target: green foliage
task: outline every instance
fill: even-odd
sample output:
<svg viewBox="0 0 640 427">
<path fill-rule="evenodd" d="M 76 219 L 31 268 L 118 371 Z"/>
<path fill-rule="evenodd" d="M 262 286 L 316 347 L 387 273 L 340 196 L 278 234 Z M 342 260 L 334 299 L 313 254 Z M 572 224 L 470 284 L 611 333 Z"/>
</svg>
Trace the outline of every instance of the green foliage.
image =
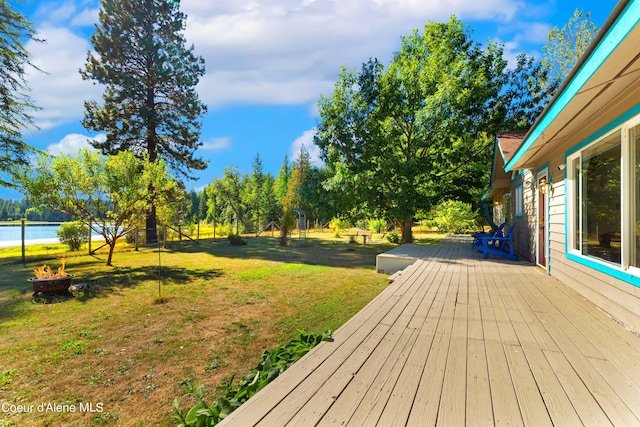
<svg viewBox="0 0 640 427">
<path fill-rule="evenodd" d="M 107 137 L 104 141 L 92 141 L 92 145 L 104 153 L 113 154 L 125 150 L 148 155 L 150 160 L 163 159 L 172 170 L 187 177 L 191 170 L 204 170 L 207 162 L 193 156 L 200 145 L 201 126 L 199 119 L 208 111 L 199 99 L 195 88 L 205 71 L 203 58 L 194 55 L 194 46 L 187 47 L 185 38 L 186 16 L 180 11 L 179 2 L 147 0 L 100 0 L 99 23 L 90 39 L 94 49 L 87 54 L 86 66 L 81 72 L 83 79 L 92 80 L 105 88 L 101 101 L 85 101 L 85 116 L 82 123 L 85 128 L 96 131 L 106 131 Z"/>
<path fill-rule="evenodd" d="M 548 34 L 547 42 L 543 47 L 543 56 L 540 62 L 549 75 L 549 81 L 557 85 L 565 79 L 580 57 L 591 43 L 597 33 L 597 27 L 590 19 L 591 13 L 576 8 L 573 15 L 569 20 L 562 28 L 554 27 Z"/>
<path fill-rule="evenodd" d="M 27 67 L 37 68 L 30 61 L 30 54 L 21 43 L 31 41 L 39 41 L 36 37 L 31 23 L 7 1 L 0 1 L 0 67 L 1 71 L 0 76 L 0 145 L 2 149 L 0 157 L 0 172 L 11 172 L 15 165 L 27 165 L 29 161 L 28 155 L 34 150 L 22 140 L 22 131 L 33 126 L 33 118 L 30 112 L 37 109 L 28 95 L 29 88 L 26 81 Z M 10 182 L 4 181 L 0 174 L 0 186 L 11 186 Z"/>
<path fill-rule="evenodd" d="M 428 23 L 421 34 L 417 31 L 402 38 L 402 44 L 386 68 L 375 59 L 363 64 L 360 71 L 342 69 L 332 95 L 320 99 L 318 107 L 320 119 L 315 141 L 333 172 L 328 184 L 336 192 L 340 192 L 345 211 L 364 208 L 369 216 L 384 217 L 401 226 L 403 243 L 412 242 L 411 220 L 419 209 L 429 209 L 445 193 L 458 188 L 469 200 L 486 188 L 495 132 L 504 125 L 508 101 L 503 88 L 508 76 L 501 46 L 491 40 L 486 47 L 473 42 L 468 29 L 453 16 L 447 23 Z"/>
<path fill-rule="evenodd" d="M 335 237 L 340 237 L 342 232 L 346 229 L 352 227 L 352 222 L 344 218 L 335 218 L 330 222 L 330 227 L 333 232 Z"/>
<path fill-rule="evenodd" d="M 225 220 L 229 223 L 235 223 L 236 227 L 236 235 L 240 230 L 240 225 L 246 213 L 245 194 L 246 184 L 237 168 L 233 167 L 225 167 L 222 178 L 214 180 L 212 184 L 207 187 L 208 197 L 207 202 L 209 210 L 209 214 L 216 222 L 221 218 Z"/>
<path fill-rule="evenodd" d="M 206 402 L 204 390 L 201 385 L 197 387 L 191 386 L 187 389 L 187 393 L 194 397 L 199 402 L 186 412 L 180 407 L 178 398 L 174 399 L 173 406 L 175 419 L 179 421 L 178 427 L 197 427 L 214 426 L 290 367 L 310 350 L 321 342 L 331 340 L 331 331 L 319 334 L 313 334 L 299 331 L 298 338 L 285 345 L 281 345 L 270 351 L 266 351 L 262 354 L 260 363 L 239 381 L 238 385 L 233 388 L 233 377 L 223 389 L 227 391 L 224 396 L 219 398 L 211 405 Z"/>
<path fill-rule="evenodd" d="M 471 205 L 463 202 L 452 200 L 446 200 L 437 205 L 434 210 L 434 214 L 431 223 L 437 227 L 439 231 L 447 232 L 449 234 L 466 232 L 474 228 L 476 223 L 477 213 L 473 212 Z"/>
<path fill-rule="evenodd" d="M 87 242 L 89 238 L 89 229 L 87 225 L 80 221 L 75 221 L 71 222 L 64 222 L 56 231 L 60 242 L 68 245 L 71 251 L 80 251 L 81 245 Z"/>
<path fill-rule="evenodd" d="M 231 233 L 227 237 L 228 241 L 231 246 L 240 246 L 247 245 L 247 243 L 240 235 Z"/>
<path fill-rule="evenodd" d="M 151 162 L 147 158 L 139 159 L 132 153 L 127 151 L 108 157 L 84 148 L 75 156 L 64 155 L 52 157 L 44 153 L 38 158 L 35 167 L 26 168 L 15 176 L 30 203 L 42 205 L 90 223 L 93 231 L 102 235 L 110 249 L 106 265 L 111 265 L 113 250 L 118 239 L 136 227 L 143 219 L 152 206 L 152 202 L 159 206 L 168 205 L 175 196 L 177 183 L 168 176 L 164 163 L 159 161 Z"/>
<path fill-rule="evenodd" d="M 372 232 L 373 233 L 378 233 L 378 234 L 382 233 L 386 231 L 387 225 L 387 221 L 384 219 L 372 219 L 368 220 L 368 230 Z"/>
<path fill-rule="evenodd" d="M 399 244 L 401 240 L 400 237 L 397 233 L 393 232 L 386 234 L 385 238 L 386 238 L 388 242 L 395 244 Z"/>
<path fill-rule="evenodd" d="M 286 207 L 284 211 L 283 215 L 281 219 L 281 224 L 279 244 L 281 246 L 287 246 L 287 240 L 291 231 L 295 225 L 296 217 L 292 208 Z"/>
</svg>

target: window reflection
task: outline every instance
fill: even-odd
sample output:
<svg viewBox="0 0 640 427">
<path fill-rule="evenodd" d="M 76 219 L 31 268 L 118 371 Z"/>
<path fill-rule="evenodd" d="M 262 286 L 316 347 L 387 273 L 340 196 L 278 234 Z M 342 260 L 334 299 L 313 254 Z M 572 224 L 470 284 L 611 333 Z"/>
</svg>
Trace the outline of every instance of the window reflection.
<svg viewBox="0 0 640 427">
<path fill-rule="evenodd" d="M 618 264 L 621 262 L 621 133 L 617 132 L 584 152 L 582 159 L 582 234 L 582 254 Z"/>
</svg>

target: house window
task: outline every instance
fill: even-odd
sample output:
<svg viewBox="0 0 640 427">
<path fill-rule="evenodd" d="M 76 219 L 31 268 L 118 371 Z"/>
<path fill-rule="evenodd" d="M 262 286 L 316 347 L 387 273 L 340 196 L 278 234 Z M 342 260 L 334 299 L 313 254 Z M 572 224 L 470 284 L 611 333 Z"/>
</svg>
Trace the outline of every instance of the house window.
<svg viewBox="0 0 640 427">
<path fill-rule="evenodd" d="M 640 124 L 637 116 L 634 120 L 626 123 L 589 145 L 567 157 L 567 190 L 568 252 L 579 257 L 591 260 L 640 275 Z"/>
<path fill-rule="evenodd" d="M 523 188 L 523 184 L 521 183 L 514 188 L 514 211 L 516 218 L 521 219 L 524 215 L 524 207 Z"/>
</svg>

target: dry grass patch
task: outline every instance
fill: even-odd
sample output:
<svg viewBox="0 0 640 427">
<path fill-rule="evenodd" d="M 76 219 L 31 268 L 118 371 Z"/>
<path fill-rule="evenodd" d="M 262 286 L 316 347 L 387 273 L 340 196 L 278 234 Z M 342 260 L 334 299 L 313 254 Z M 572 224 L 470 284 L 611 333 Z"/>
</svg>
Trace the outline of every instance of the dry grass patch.
<svg viewBox="0 0 640 427">
<path fill-rule="evenodd" d="M 74 298 L 51 301 L 32 297 L 28 279 L 36 262 L 26 267 L 14 264 L 2 267 L 0 279 L 0 401 L 13 405 L 34 406 L 34 413 L 13 414 L 0 412 L 0 421 L 20 425 L 121 425 L 128 426 L 173 425 L 171 403 L 175 396 L 184 396 L 185 386 L 196 383 L 204 383 L 213 398 L 216 386 L 226 384 L 233 374 L 240 376 L 256 365 L 263 350 L 272 348 L 293 338 L 297 329 L 319 332 L 336 329 L 364 306 L 386 286 L 386 276 L 374 273 L 375 255 L 391 247 L 383 244 L 366 246 L 352 245 L 323 236 L 310 239 L 310 247 L 279 248 L 276 238 L 249 239 L 249 246 L 230 247 L 224 242 L 174 243 L 160 253 L 160 268 L 156 249 L 114 254 L 114 267 L 105 266 L 104 256 L 67 258 L 67 270 L 77 276 L 73 283 L 87 283 L 88 287 Z M 40 403 L 57 403 L 77 412 L 37 412 Z M 103 412 L 80 412 L 88 404 Z M 193 403 L 182 397 L 183 408 Z M 158 299 L 159 283 L 163 302 Z"/>
</svg>

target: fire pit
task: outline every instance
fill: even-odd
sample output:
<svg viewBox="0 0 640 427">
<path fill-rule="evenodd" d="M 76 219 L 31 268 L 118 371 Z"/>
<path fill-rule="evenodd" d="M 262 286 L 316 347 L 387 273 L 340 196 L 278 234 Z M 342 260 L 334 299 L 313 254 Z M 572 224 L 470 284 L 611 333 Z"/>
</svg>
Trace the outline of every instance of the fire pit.
<svg viewBox="0 0 640 427">
<path fill-rule="evenodd" d="M 59 267 L 56 273 L 49 267 L 46 264 L 34 270 L 36 277 L 27 279 L 32 283 L 34 293 L 33 294 L 35 297 L 38 293 L 57 294 L 69 294 L 69 288 L 74 275 L 64 272 L 65 262 L 63 259 L 61 267 Z"/>
</svg>

